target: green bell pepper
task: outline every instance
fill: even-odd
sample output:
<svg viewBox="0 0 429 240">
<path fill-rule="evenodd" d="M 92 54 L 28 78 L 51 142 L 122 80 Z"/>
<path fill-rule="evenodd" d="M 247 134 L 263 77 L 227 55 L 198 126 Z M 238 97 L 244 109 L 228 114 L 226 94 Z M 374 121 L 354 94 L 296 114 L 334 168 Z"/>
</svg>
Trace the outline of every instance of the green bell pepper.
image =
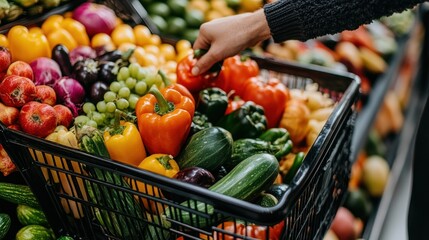
<svg viewBox="0 0 429 240">
<path fill-rule="evenodd" d="M 212 123 L 208 121 L 208 119 L 206 115 L 201 113 L 195 110 L 191 125 L 190 130 L 190 136 L 206 128 L 212 127 Z"/>
<path fill-rule="evenodd" d="M 232 135 L 234 140 L 245 138 L 256 138 L 260 136 L 267 128 L 267 120 L 264 114 L 264 109 L 260 106 L 251 101 L 246 101 L 241 107 L 230 113 L 221 117 L 221 118 L 214 124 L 225 129 L 229 131 Z"/>
<path fill-rule="evenodd" d="M 216 87 L 211 87 L 213 88 L 208 88 L 204 89 L 199 92 L 199 96 L 197 110 L 203 114 L 205 114 L 210 122 L 214 123 L 220 119 L 224 115 L 228 105 L 228 97 L 225 91 L 221 89 Z"/>
<path fill-rule="evenodd" d="M 247 138 L 239 139 L 233 142 L 233 149 L 232 153 L 231 160 L 226 163 L 225 166 L 226 169 L 230 170 L 246 158 L 258 153 L 268 153 L 273 155 L 279 160 L 284 156 L 291 152 L 293 146 L 292 142 L 289 138 L 289 134 L 286 130 L 283 135 L 278 135 L 270 140 L 257 139 Z M 260 136 L 263 136 L 279 134 L 283 131 L 277 131 L 276 129 L 272 129 L 274 130 L 268 133 L 266 132 Z"/>
</svg>

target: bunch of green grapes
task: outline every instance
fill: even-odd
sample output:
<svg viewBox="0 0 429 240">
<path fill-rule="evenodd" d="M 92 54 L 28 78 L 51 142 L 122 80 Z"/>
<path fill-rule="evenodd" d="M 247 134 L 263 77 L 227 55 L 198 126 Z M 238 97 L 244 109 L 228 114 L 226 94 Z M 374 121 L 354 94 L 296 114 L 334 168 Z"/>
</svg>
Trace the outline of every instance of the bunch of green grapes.
<svg viewBox="0 0 429 240">
<path fill-rule="evenodd" d="M 101 129 L 103 129 L 108 126 L 112 126 L 114 122 L 115 113 L 104 112 L 100 112 L 96 110 L 96 105 L 91 102 L 85 102 L 82 107 L 83 113 L 75 118 L 74 120 L 75 124 L 78 124 L 87 125 Z"/>
<path fill-rule="evenodd" d="M 109 87 L 109 91 L 104 94 L 104 100 L 97 103 L 96 106 L 97 111 L 101 113 L 113 113 L 117 109 L 127 112 L 133 112 L 140 97 L 146 94 L 152 85 L 156 85 L 158 88 L 162 88 L 164 84 L 162 77 L 154 68 L 140 66 L 138 63 L 132 63 L 127 67 L 121 67 L 117 75 L 117 81 L 112 82 Z"/>
</svg>

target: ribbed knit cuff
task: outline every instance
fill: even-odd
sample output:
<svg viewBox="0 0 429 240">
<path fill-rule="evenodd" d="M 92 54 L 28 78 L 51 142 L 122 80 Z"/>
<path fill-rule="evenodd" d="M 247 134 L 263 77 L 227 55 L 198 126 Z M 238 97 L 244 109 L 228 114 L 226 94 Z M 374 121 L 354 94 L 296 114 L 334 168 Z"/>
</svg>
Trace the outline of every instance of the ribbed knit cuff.
<svg viewBox="0 0 429 240">
<path fill-rule="evenodd" d="M 281 42 L 292 39 L 299 40 L 306 40 L 304 37 L 303 30 L 296 11 L 295 12 L 294 0 L 279 0 L 272 3 L 267 4 L 264 6 L 264 10 L 267 21 L 270 28 L 271 34 L 275 42 Z"/>
</svg>

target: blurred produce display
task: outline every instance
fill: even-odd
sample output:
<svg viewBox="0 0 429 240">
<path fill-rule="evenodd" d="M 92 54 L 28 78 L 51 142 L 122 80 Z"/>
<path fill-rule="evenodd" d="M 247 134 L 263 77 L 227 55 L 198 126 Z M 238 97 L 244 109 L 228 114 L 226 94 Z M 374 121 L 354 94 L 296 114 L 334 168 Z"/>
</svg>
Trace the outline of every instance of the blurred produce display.
<svg viewBox="0 0 429 240">
<path fill-rule="evenodd" d="M 40 15 L 51 9 L 52 9 L 68 2 L 71 0 L 0 0 L 0 25 L 12 22 L 21 18 L 28 17 L 35 17 Z"/>
<path fill-rule="evenodd" d="M 163 0 L 159 1 L 151 0 L 140 0 L 140 1 L 147 11 L 151 19 L 163 36 L 175 39 L 185 39 L 192 42 L 196 39 L 200 25 L 205 22 L 218 18 L 233 15 L 238 13 L 254 11 L 262 7 L 264 2 L 261 0 Z"/>
</svg>

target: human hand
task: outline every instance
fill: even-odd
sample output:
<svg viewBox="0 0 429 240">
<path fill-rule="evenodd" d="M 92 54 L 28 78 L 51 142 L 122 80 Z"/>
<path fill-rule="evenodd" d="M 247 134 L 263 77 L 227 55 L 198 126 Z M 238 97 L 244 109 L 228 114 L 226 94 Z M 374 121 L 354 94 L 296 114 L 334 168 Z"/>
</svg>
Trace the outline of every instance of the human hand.
<svg viewBox="0 0 429 240">
<path fill-rule="evenodd" d="M 198 59 L 192 71 L 193 76 L 208 71 L 212 65 L 224 59 L 235 55 L 246 48 L 254 46 L 261 41 L 267 39 L 271 36 L 269 27 L 265 17 L 264 10 L 260 9 L 252 13 L 245 13 L 227 17 L 216 19 L 201 25 L 199 35 L 193 45 L 193 49 L 205 49 L 209 51 Z"/>
</svg>

